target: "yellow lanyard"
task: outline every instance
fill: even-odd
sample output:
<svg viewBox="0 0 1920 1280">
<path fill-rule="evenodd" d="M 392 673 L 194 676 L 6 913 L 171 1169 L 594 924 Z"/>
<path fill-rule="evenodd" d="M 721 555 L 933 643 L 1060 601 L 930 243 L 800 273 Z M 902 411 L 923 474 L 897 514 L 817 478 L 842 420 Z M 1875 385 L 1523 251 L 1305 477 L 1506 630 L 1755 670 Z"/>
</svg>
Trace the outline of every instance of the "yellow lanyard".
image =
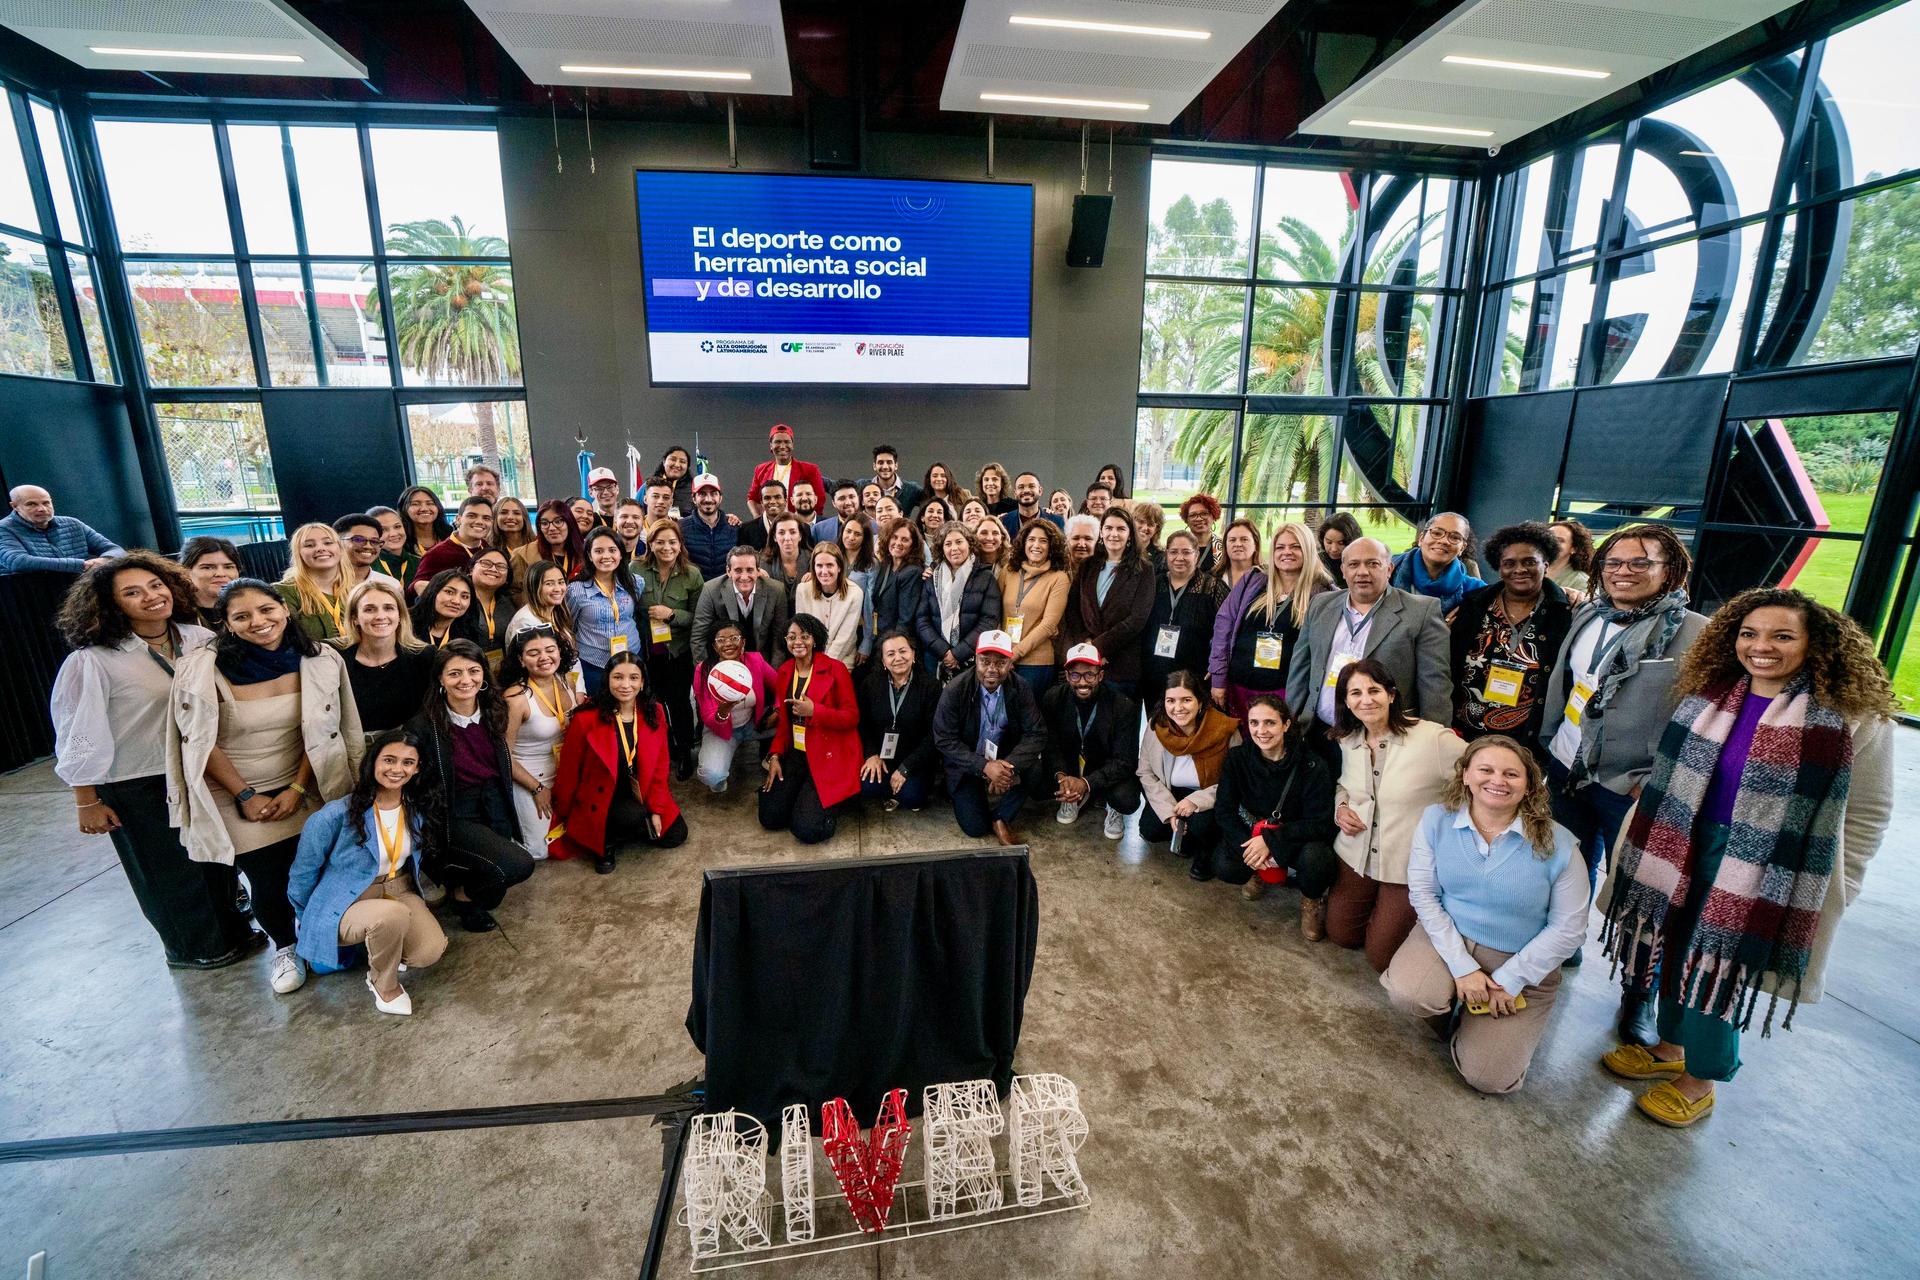
<svg viewBox="0 0 1920 1280">
<path fill-rule="evenodd" d="M 637 752 L 637 709 L 634 722 L 630 724 L 616 718 L 616 729 L 622 750 L 630 773 L 637 772 L 636 760 Z"/>
<path fill-rule="evenodd" d="M 562 687 L 558 678 L 553 679 L 555 694 L 551 702 L 543 695 L 535 681 L 530 677 L 526 683 L 531 695 L 539 705 L 564 726 L 566 718 L 561 709 L 562 696 L 561 691 Z M 556 759 L 562 754 L 562 740 L 557 736 L 552 747 L 552 752 Z"/>
<path fill-rule="evenodd" d="M 621 618 L 617 598 L 619 591 L 617 584 L 613 590 L 598 587 L 596 582 L 596 587 L 608 602 L 612 610 L 614 628 L 618 628 Z"/>
<path fill-rule="evenodd" d="M 328 596 L 323 594 L 319 597 L 323 608 L 333 623 L 333 633 L 338 636 L 343 630 L 343 614 L 341 608 Z"/>
<path fill-rule="evenodd" d="M 487 633 L 487 639 L 490 644 L 495 637 L 495 617 L 497 605 L 497 597 L 496 604 L 492 607 L 481 603 L 480 610 L 485 620 Z"/>
<path fill-rule="evenodd" d="M 790 697 L 794 699 L 804 698 L 810 684 L 813 672 L 811 670 L 803 677 L 796 673 L 790 689 Z"/>
<path fill-rule="evenodd" d="M 446 623 L 446 629 L 443 633 L 436 637 L 430 626 L 427 638 L 429 644 L 435 648 L 443 647 L 451 636 L 451 622 Z"/>
<path fill-rule="evenodd" d="M 383 852 L 381 879 L 390 878 L 398 872 L 402 856 L 405 852 L 403 836 L 406 828 L 406 808 L 402 805 L 395 810 L 396 821 L 391 835 L 379 808 L 374 809 Z"/>
</svg>

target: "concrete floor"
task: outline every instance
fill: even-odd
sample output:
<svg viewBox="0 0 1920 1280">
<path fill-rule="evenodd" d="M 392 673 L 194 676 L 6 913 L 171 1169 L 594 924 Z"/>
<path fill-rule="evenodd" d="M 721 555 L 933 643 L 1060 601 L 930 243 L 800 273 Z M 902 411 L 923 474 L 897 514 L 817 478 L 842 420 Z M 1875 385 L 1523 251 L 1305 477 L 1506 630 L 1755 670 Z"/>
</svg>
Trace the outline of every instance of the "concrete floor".
<svg viewBox="0 0 1920 1280">
<path fill-rule="evenodd" d="M 1824 1003 L 1802 1010 L 1793 1033 L 1743 1040 L 1746 1067 L 1711 1119 L 1689 1133 L 1660 1130 L 1632 1109 L 1633 1092 L 1600 1070 L 1616 994 L 1599 965 L 1572 974 L 1523 1094 L 1487 1100 L 1460 1086 L 1426 1029 L 1393 1016 L 1362 957 L 1301 939 L 1292 895 L 1248 906 L 1225 886 L 1192 884 L 1171 856 L 1101 838 L 1096 814 L 1064 833 L 1037 807 L 1027 815 L 1044 918 L 1018 1067 L 1075 1079 L 1094 1132 L 1081 1157 L 1093 1210 L 768 1268 L 770 1276 L 994 1276 L 1912 1276 L 1920 1274 L 1920 990 L 1912 980 L 1920 734 L 1901 735 L 1900 814 L 1841 937 Z M 821 850 L 763 836 L 745 794 L 686 802 L 693 840 L 675 853 L 634 856 L 606 879 L 579 863 L 546 865 L 503 906 L 498 934 L 458 934 L 440 966 L 409 981 L 418 1012 L 409 1020 L 377 1017 L 357 973 L 317 978 L 288 998 L 267 991 L 265 958 L 211 974 L 168 972 L 105 839 L 73 835 L 70 800 L 43 764 L 0 781 L 0 1141 L 134 1129 L 639 1095 L 665 1091 L 702 1068 L 683 1030 L 700 867 L 950 848 L 968 843 L 941 813 L 854 816 Z M 160 1276 L 305 1278 L 550 1275 L 628 1280 L 638 1272 L 659 1179 L 663 1140 L 647 1119 L 627 1119 L 0 1165 L 0 1276 L 44 1248 L 49 1279 Z M 685 1274 L 686 1236 L 675 1231 L 660 1274 Z"/>
</svg>

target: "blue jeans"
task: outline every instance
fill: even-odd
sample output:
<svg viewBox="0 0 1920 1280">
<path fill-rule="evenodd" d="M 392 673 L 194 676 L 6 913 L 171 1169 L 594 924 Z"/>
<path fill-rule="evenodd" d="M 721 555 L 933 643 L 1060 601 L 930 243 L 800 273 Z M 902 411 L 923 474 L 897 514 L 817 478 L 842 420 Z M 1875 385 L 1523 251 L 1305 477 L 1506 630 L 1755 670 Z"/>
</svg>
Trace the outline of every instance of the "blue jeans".
<svg viewBox="0 0 1920 1280">
<path fill-rule="evenodd" d="M 1049 664 L 1017 665 L 1014 670 L 1028 685 L 1037 700 L 1052 685 L 1055 674 L 1055 668 Z"/>
<path fill-rule="evenodd" d="M 596 695 L 604 685 L 606 667 L 594 665 L 582 660 L 580 664 L 584 692 L 590 697 Z"/>
<path fill-rule="evenodd" d="M 900 789 L 896 794 L 892 789 L 889 778 L 884 778 L 878 782 L 861 782 L 861 795 L 867 799 L 881 801 L 892 799 L 897 800 L 901 808 L 917 811 L 924 807 L 931 791 L 932 779 L 928 773 L 908 772 Z"/>
<path fill-rule="evenodd" d="M 997 798 L 988 796 L 984 778 L 970 777 L 961 781 L 953 790 L 952 801 L 956 820 L 964 833 L 973 837 L 989 835 L 993 821 L 1012 822 L 1024 805 L 1027 797 L 1024 778 L 1018 778 L 1010 789 Z"/>
</svg>

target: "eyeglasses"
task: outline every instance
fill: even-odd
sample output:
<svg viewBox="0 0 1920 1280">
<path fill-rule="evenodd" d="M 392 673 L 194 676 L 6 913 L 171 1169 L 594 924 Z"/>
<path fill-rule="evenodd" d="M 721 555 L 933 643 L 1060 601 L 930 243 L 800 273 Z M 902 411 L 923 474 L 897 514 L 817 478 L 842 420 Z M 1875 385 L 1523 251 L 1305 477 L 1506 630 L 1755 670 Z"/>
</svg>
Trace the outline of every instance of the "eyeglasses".
<svg viewBox="0 0 1920 1280">
<path fill-rule="evenodd" d="M 1665 564 L 1666 560 L 1641 557 L 1627 559 L 1609 558 L 1602 561 L 1600 566 L 1603 572 L 1624 572 L 1629 571 L 1639 574 L 1647 573 L 1656 566 Z"/>
<path fill-rule="evenodd" d="M 1466 536 L 1435 528 L 1428 530 L 1425 536 L 1449 545 L 1464 546 L 1467 540 Z"/>
<path fill-rule="evenodd" d="M 567 528 L 571 522 L 568 518 L 551 516 L 540 519 L 538 523 L 543 528 Z"/>
<path fill-rule="evenodd" d="M 378 538 L 355 535 L 346 537 L 344 540 L 348 546 L 358 547 L 377 546 L 382 540 Z"/>
<path fill-rule="evenodd" d="M 1546 561 L 1537 556 L 1530 556 L 1521 559 L 1503 558 L 1499 563 L 1498 568 L 1503 572 L 1511 570 L 1537 569 L 1543 567 Z"/>
</svg>

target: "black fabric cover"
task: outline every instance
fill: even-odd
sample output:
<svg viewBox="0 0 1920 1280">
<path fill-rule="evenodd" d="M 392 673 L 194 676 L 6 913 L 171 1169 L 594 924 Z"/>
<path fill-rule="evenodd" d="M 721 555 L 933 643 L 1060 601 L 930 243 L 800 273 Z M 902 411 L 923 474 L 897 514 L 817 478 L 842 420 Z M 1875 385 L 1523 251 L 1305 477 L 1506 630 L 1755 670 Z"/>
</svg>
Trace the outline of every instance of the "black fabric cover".
<svg viewBox="0 0 1920 1280">
<path fill-rule="evenodd" d="M 752 1114 L 777 1135 L 783 1106 L 801 1101 L 814 1115 L 829 1098 L 846 1097 L 863 1126 L 871 1124 L 884 1094 L 895 1086 L 908 1090 L 908 1113 L 918 1115 L 924 1085 L 990 1077 L 1003 1097 L 1009 1089 L 1037 942 L 1038 896 L 1025 847 L 711 870 L 705 874 L 695 947 L 688 1032 L 706 1058 L 707 1110 L 737 1109 Z"/>
</svg>

